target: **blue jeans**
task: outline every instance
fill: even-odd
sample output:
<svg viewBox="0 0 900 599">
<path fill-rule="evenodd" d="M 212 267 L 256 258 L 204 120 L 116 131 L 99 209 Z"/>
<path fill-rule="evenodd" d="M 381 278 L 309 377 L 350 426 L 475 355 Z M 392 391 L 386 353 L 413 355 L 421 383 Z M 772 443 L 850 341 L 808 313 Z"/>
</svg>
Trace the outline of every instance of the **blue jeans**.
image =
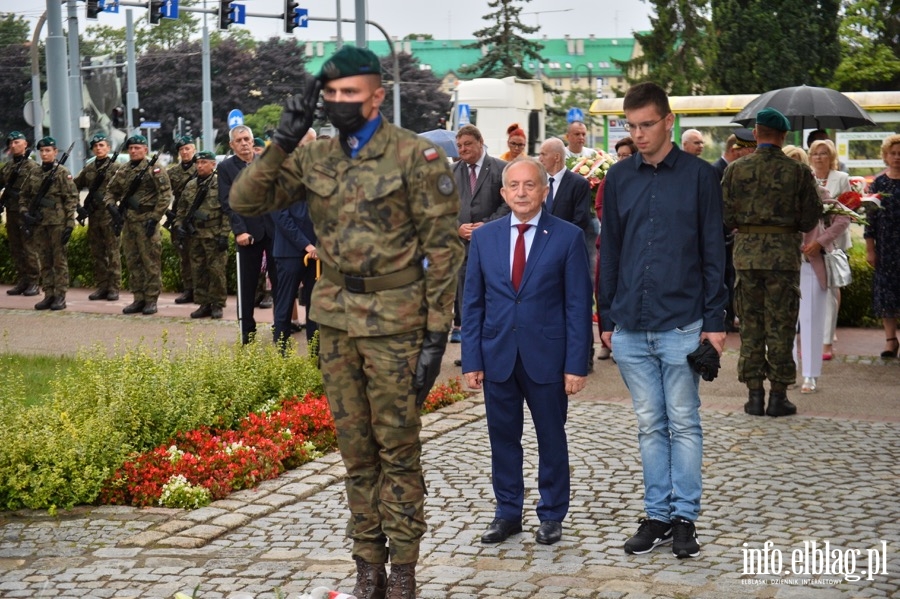
<svg viewBox="0 0 900 599">
<path fill-rule="evenodd" d="M 645 510 L 648 518 L 668 522 L 675 516 L 695 521 L 699 515 L 701 491 L 702 433 L 700 418 L 699 376 L 688 364 L 686 355 L 698 348 L 702 322 L 698 320 L 685 327 L 666 331 L 636 331 L 616 329 L 613 334 L 613 352 L 624 381 L 631 394 L 638 423 L 638 434 L 645 490 Z"/>
</svg>

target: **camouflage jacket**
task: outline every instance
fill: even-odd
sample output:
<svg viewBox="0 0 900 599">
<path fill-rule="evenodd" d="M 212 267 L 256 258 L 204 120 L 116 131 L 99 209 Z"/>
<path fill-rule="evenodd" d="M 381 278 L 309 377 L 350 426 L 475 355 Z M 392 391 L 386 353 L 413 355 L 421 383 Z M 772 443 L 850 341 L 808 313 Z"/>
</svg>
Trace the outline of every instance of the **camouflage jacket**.
<svg viewBox="0 0 900 599">
<path fill-rule="evenodd" d="M 319 323 L 348 332 L 352 338 L 402 333 L 422 329 L 444 333 L 450 329 L 457 277 L 464 252 L 455 228 L 459 197 L 444 154 L 424 139 L 384 121 L 355 158 L 347 156 L 337 137 L 297 148 L 288 156 L 274 143 L 237 178 L 230 191 L 230 207 L 241 214 L 254 215 L 285 208 L 294 202 L 308 200 L 310 216 L 318 237 L 316 247 L 324 268 L 331 268 L 345 274 L 368 277 L 391 274 L 427 262 L 424 278 L 402 287 L 367 293 L 351 293 L 323 276 L 314 287 L 311 317 Z"/>
<path fill-rule="evenodd" d="M 186 218 L 200 190 L 205 189 L 205 195 L 194 214 L 193 225 L 196 230 L 194 237 L 206 239 L 227 236 L 231 232 L 229 210 L 220 203 L 217 182 L 217 175 L 214 171 L 207 179 L 193 178 L 187 184 L 180 198 L 176 200 L 176 212 L 175 227 L 184 226 Z"/>
<path fill-rule="evenodd" d="M 84 201 L 85 206 L 94 218 L 109 219 L 109 215 L 103 204 L 105 192 L 110 182 L 113 178 L 116 172 L 122 165 L 118 163 L 108 163 L 112 156 L 108 156 L 101 164 L 98 164 L 96 159 L 85 166 L 78 175 L 74 178 L 74 182 L 78 190 L 86 189 L 90 190 L 97 178 L 101 169 L 106 168 L 104 178 L 93 197 L 86 197 Z"/>
<path fill-rule="evenodd" d="M 65 166 L 59 165 L 53 177 L 53 181 L 38 208 L 40 216 L 40 225 L 63 225 L 75 228 L 75 211 L 78 201 L 78 193 L 70 173 Z M 44 165 L 32 170 L 21 188 L 20 211 L 24 214 L 30 207 L 33 199 L 39 190 L 50 169 L 45 170 Z"/>
<path fill-rule="evenodd" d="M 135 164 L 130 162 L 120 167 L 108 184 L 104 198 L 104 205 L 128 205 L 125 217 L 126 221 L 142 221 L 153 220 L 160 221 L 173 199 L 171 185 L 165 170 L 155 165 L 148 170 L 141 181 L 133 197 L 129 198 L 123 197 L 130 187 L 134 178 L 149 164 L 146 158 Z"/>
<path fill-rule="evenodd" d="M 185 192 L 188 181 L 195 179 L 197 175 L 196 162 L 192 161 L 189 167 L 185 169 L 180 161 L 170 165 L 166 168 L 166 172 L 169 178 L 173 193 L 176 207 L 180 196 Z"/>
<path fill-rule="evenodd" d="M 737 229 L 734 248 L 734 267 L 739 270 L 778 270 L 799 271 L 801 259 L 801 234 L 816 227 L 822 215 L 822 204 L 817 192 L 815 179 L 809 167 L 789 158 L 776 146 L 762 146 L 753 153 L 728 164 L 723 180 L 723 216 L 727 229 Z M 784 232 L 748 232 L 747 227 L 782 227 Z"/>
<path fill-rule="evenodd" d="M 4 188 L 2 203 L 10 210 L 17 212 L 28 209 L 21 206 L 21 191 L 25 182 L 29 177 L 30 173 L 40 169 L 40 165 L 32 159 L 26 157 L 18 176 L 12 186 L 7 190 L 8 182 L 13 178 L 18 162 L 14 159 L 4 163 L 0 169 L 0 187 Z M 13 203 L 9 202 L 12 198 Z"/>
</svg>

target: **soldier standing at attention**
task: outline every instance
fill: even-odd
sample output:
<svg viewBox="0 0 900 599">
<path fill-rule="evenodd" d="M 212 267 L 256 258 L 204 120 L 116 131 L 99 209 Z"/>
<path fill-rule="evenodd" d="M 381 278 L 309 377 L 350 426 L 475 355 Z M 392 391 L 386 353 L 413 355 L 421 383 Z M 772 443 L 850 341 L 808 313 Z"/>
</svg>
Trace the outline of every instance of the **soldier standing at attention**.
<svg viewBox="0 0 900 599">
<path fill-rule="evenodd" d="M 741 346 L 737 376 L 749 388 L 749 398 L 743 409 L 750 415 L 786 416 L 796 414 L 796 407 L 786 396 L 787 386 L 796 382 L 796 364 L 791 356 L 799 308 L 800 259 L 801 232 L 808 232 L 818 225 L 822 210 L 813 175 L 809 167 L 787 157 L 781 149 L 790 126 L 788 119 L 776 109 L 766 108 L 757 113 L 754 132 L 758 145 L 754 153 L 727 166 L 722 183 L 725 227 L 736 230 L 734 246 L 735 286 L 735 312 L 740 319 Z M 767 377 L 770 382 L 769 404 L 766 409 L 763 382 Z"/>
<path fill-rule="evenodd" d="M 195 156 L 196 149 L 195 145 L 189 136 L 181 136 L 176 143 L 176 150 L 179 156 L 179 161 L 167 167 L 166 171 L 173 191 L 174 199 L 173 205 L 177 216 L 181 215 L 179 201 L 185 190 L 188 182 L 197 177 L 197 170 Z M 176 304 L 195 302 L 194 291 L 195 285 L 192 270 L 192 261 L 190 253 L 190 244 L 185 242 L 182 246 L 178 246 L 181 269 L 182 293 L 174 299 Z"/>
<path fill-rule="evenodd" d="M 147 139 L 141 135 L 133 135 L 126 140 L 126 147 L 131 161 L 118 170 L 115 176 L 109 183 L 104 201 L 113 214 L 114 226 L 121 227 L 123 248 L 134 301 L 123 309 L 124 314 L 142 313 L 148 315 L 158 312 L 157 302 L 161 289 L 161 243 L 159 222 L 173 199 L 169 178 L 163 168 L 149 164 Z M 139 181 L 135 186 L 134 182 L 138 177 Z"/>
<path fill-rule="evenodd" d="M 92 190 L 98 177 L 103 176 L 102 181 L 97 187 L 85 200 L 84 207 L 89 219 L 87 237 L 92 259 L 94 281 L 98 289 L 87 297 L 93 301 L 99 300 L 118 301 L 121 281 L 121 264 L 120 241 L 113 229 L 111 215 L 103 204 L 104 194 L 109 183 L 120 166 L 109 157 L 110 147 L 106 134 L 98 133 L 93 136 L 89 143 L 95 159 L 84 167 L 74 180 L 77 190 L 85 189 Z"/>
<path fill-rule="evenodd" d="M 459 198 L 444 153 L 424 139 L 385 121 L 378 110 L 385 97 L 378 57 L 369 50 L 346 45 L 325 62 L 315 84 L 310 82 L 305 94 L 290 98 L 268 148 L 234 183 L 230 196 L 232 209 L 251 215 L 287 208 L 292 202 L 307 201 L 318 238 L 316 247 L 324 274 L 313 290 L 311 317 L 320 324 L 320 358 L 325 388 L 336 425 L 338 442 L 347 473 L 346 484 L 350 515 L 348 530 L 357 567 L 357 583 L 353 594 L 361 599 L 394 599 L 415 597 L 415 568 L 425 524 L 419 409 L 437 376 L 449 333 L 457 276 L 464 253 L 455 229 Z M 312 123 L 320 83 L 326 114 L 341 136 L 296 147 Z M 385 575 L 388 556 L 391 562 L 390 578 Z"/>
<path fill-rule="evenodd" d="M 70 173 L 64 166 L 55 164 L 58 152 L 55 139 L 51 137 L 44 137 L 36 145 L 40 153 L 42 164 L 37 170 L 33 170 L 23 185 L 21 194 L 20 207 L 24 222 L 32 229 L 32 240 L 39 257 L 41 268 L 41 283 L 46 297 L 35 305 L 35 310 L 64 310 L 69 278 L 66 248 L 75 225 L 75 211 L 78 204 L 78 193 Z M 47 177 L 52 177 L 52 182 L 36 207 L 36 212 L 27 213 Z"/>
<path fill-rule="evenodd" d="M 26 154 L 29 145 L 24 134 L 18 131 L 13 131 L 7 137 L 7 147 L 12 159 L 4 164 L 0 170 L 0 185 L 4 190 L 0 201 L 6 209 L 6 230 L 13 264 L 18 278 L 16 285 L 6 291 L 8 295 L 36 296 L 40 291 L 38 284 L 40 273 L 39 259 L 33 243 L 23 235 L 20 206 L 20 192 L 25 181 L 30 175 L 32 171 L 39 170 L 39 165 Z"/>
<path fill-rule="evenodd" d="M 191 269 L 194 274 L 193 300 L 201 306 L 190 314 L 191 318 L 222 318 L 227 295 L 226 286 L 226 266 L 228 254 L 228 236 L 230 232 L 230 210 L 226 204 L 220 201 L 217 182 L 215 153 L 208 151 L 203 151 L 196 154 L 197 177 L 188 182 L 178 202 L 175 229 L 192 260 Z"/>
</svg>

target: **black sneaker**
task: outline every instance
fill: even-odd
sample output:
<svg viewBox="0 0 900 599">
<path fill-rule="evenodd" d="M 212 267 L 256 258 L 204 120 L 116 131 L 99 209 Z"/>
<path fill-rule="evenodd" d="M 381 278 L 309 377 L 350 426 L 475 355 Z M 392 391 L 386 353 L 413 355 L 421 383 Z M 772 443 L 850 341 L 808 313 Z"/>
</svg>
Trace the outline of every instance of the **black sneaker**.
<svg viewBox="0 0 900 599">
<path fill-rule="evenodd" d="M 640 526 L 636 534 L 626 541 L 624 548 L 626 553 L 638 555 L 648 553 L 658 546 L 672 541 L 672 526 L 668 523 L 657 520 L 646 518 L 639 519 Z"/>
<path fill-rule="evenodd" d="M 672 520 L 673 554 L 679 559 L 698 556 L 700 551 L 700 546 L 698 541 L 694 523 L 686 519 L 677 517 Z"/>
</svg>

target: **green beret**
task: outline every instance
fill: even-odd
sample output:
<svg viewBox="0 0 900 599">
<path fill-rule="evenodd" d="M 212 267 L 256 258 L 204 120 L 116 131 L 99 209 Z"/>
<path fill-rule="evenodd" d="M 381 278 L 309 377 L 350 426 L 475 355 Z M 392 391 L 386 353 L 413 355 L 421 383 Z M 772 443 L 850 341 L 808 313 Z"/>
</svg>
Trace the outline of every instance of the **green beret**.
<svg viewBox="0 0 900 599">
<path fill-rule="evenodd" d="M 8 134 L 6 141 L 8 147 L 12 141 L 20 139 L 26 139 L 26 136 L 22 132 L 18 131 L 13 131 Z"/>
<path fill-rule="evenodd" d="M 323 64 L 318 79 L 323 83 L 333 80 L 351 76 L 372 74 L 380 76 L 382 72 L 379 58 L 370 50 L 350 45 L 345 45 Z"/>
<path fill-rule="evenodd" d="M 266 145 L 264 140 L 260 137 L 255 137 L 254 140 L 254 147 L 263 147 L 263 149 Z"/>
<path fill-rule="evenodd" d="M 184 135 L 176 138 L 175 147 L 178 151 L 182 146 L 194 144 L 194 140 L 190 136 Z"/>
<path fill-rule="evenodd" d="M 128 138 L 125 143 L 126 148 L 132 145 L 149 145 L 146 137 L 140 134 L 136 134 Z"/>
<path fill-rule="evenodd" d="M 196 153 L 195 158 L 198 160 L 211 160 L 216 161 L 216 156 L 213 152 L 208 150 L 204 150 Z"/>
<path fill-rule="evenodd" d="M 783 132 L 791 130 L 791 125 L 787 118 L 779 111 L 771 107 L 767 107 L 759 111 L 756 116 L 756 124 L 764 126 L 779 131 Z"/>
<path fill-rule="evenodd" d="M 47 136 L 37 142 L 36 147 L 39 149 L 45 147 L 50 147 L 57 148 L 57 143 L 53 137 Z"/>
<path fill-rule="evenodd" d="M 93 135 L 89 141 L 90 148 L 93 148 L 97 143 L 102 142 L 108 142 L 107 136 L 103 133 L 97 133 Z"/>
</svg>

